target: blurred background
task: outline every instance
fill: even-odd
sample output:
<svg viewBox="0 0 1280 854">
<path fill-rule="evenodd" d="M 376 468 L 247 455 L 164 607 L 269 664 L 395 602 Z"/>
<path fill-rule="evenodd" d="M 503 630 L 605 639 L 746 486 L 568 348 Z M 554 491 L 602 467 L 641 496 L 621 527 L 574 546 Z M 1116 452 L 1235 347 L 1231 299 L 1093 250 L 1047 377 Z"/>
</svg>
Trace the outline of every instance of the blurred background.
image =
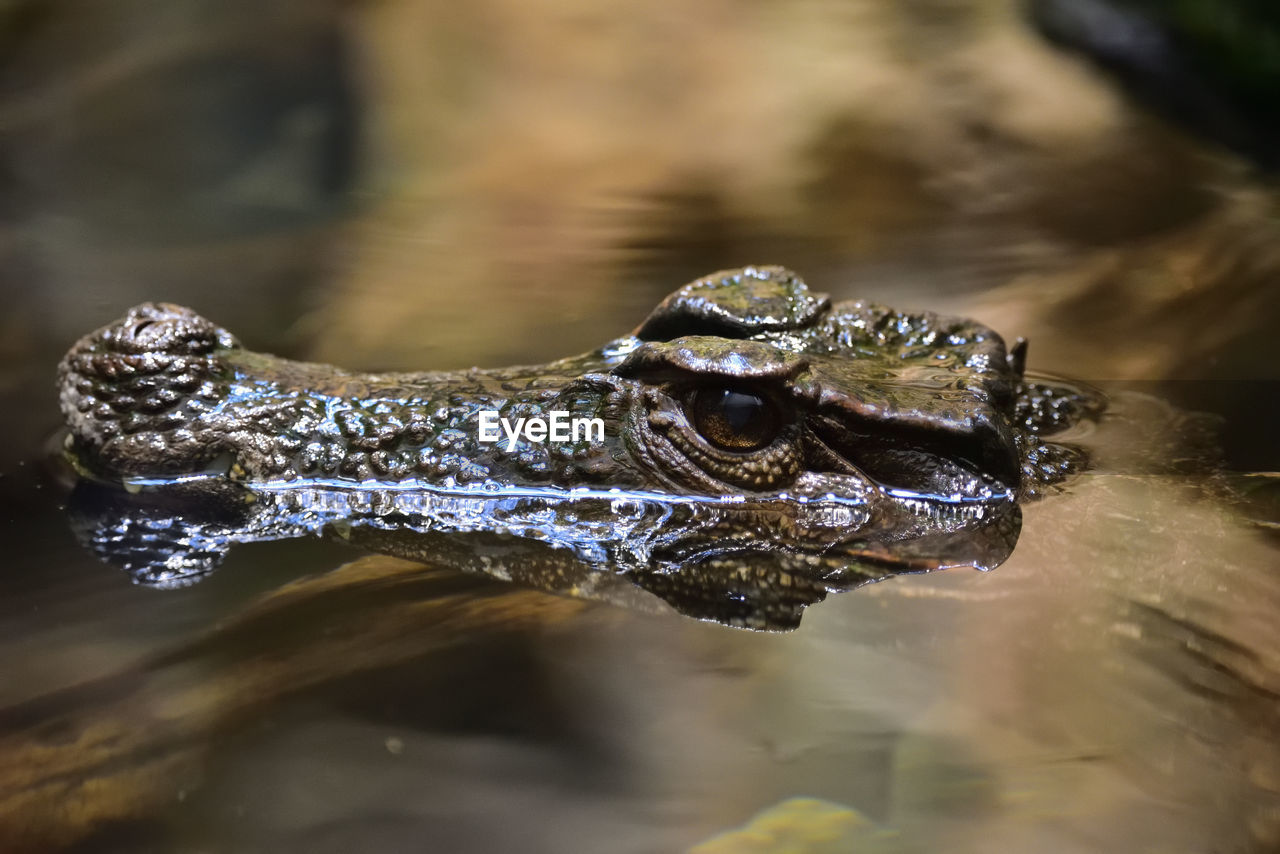
<svg viewBox="0 0 1280 854">
<path fill-rule="evenodd" d="M 1233 396 L 1234 384 L 1277 379 L 1271 339 L 1280 262 L 1275 196 L 1256 174 L 1276 122 L 1267 86 L 1280 79 L 1275 14 L 1266 3 L 963 0 L 659 3 L 482 0 L 463 8 L 430 0 L 213 2 L 209 0 L 7 0 L 0 13 L 0 286 L 5 304 L 0 349 L 4 388 L 30 395 L 34 432 L 55 426 L 49 369 L 73 339 L 147 298 L 190 304 L 259 348 L 361 368 L 441 368 L 547 358 L 589 348 L 635 324 L 662 294 L 709 270 L 748 263 L 786 263 L 837 297 L 863 296 L 901 307 L 964 311 L 1032 342 L 1032 366 L 1096 380 L 1213 380 L 1177 393 L 1189 403 L 1231 414 L 1280 414 L 1254 387 Z M 1230 437 L 1243 467 L 1259 467 L 1259 435 Z"/>
<path fill-rule="evenodd" d="M 758 636 L 613 614 L 562 632 L 496 641 L 481 629 L 451 666 L 434 659 L 357 685 L 381 711 L 354 710 L 349 681 L 283 711 L 270 706 L 204 764 L 204 795 L 177 806 L 170 786 L 162 818 L 77 850 L 145 850 L 137 840 L 181 840 L 191 850 L 354 850 L 372 841 L 406 851 L 429 830 L 456 850 L 678 850 L 799 794 L 822 797 L 898 835 L 864 842 L 866 850 L 1267 851 L 1280 844 L 1276 520 L 1275 473 L 1280 412 L 1280 209 L 1276 187 L 1280 28 L 1275 0 L 703 0 L 472 0 L 0 0 L 0 465 L 0 517 L 6 549 L 0 641 L 11 667 L 0 700 L 11 704 L 112 671 L 211 624 L 280 582 L 352 557 L 317 544 L 267 545 L 203 585 L 157 599 L 78 551 L 41 463 L 58 426 L 54 366 L 75 339 L 144 299 L 186 303 L 257 349 L 359 369 L 432 369 L 538 361 L 589 349 L 634 327 L 660 298 L 694 276 L 749 263 L 785 264 L 831 295 L 968 315 L 1030 342 L 1029 365 L 1218 415 L 1225 472 L 1252 478 L 1253 505 L 1215 479 L 1092 478 L 1028 511 L 1023 543 L 1001 571 L 898 580 L 815 607 L 797 636 Z M 1150 401 L 1123 441 L 1173 449 L 1181 415 Z"/>
</svg>

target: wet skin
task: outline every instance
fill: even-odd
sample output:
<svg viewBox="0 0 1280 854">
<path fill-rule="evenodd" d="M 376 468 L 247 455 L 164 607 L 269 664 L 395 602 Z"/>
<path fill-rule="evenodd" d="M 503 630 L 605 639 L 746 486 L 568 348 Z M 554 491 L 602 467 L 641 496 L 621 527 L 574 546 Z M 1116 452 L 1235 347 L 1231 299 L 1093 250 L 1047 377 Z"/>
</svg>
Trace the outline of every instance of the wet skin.
<svg viewBox="0 0 1280 854">
<path fill-rule="evenodd" d="M 138 544 L 125 542 L 122 562 L 145 583 L 183 583 L 209 570 L 229 543 L 334 530 L 370 548 L 524 581 L 545 588 L 612 599 L 635 584 L 687 614 L 755 628 L 792 628 L 806 603 L 890 574 L 962 565 L 990 568 L 1005 560 L 1017 539 L 1020 500 L 1040 494 L 1083 466 L 1080 451 L 1045 439 L 1100 411 L 1100 399 L 1073 386 L 1023 377 L 1024 345 L 1009 349 L 995 331 L 966 319 L 897 311 L 857 301 L 833 305 L 784 268 L 760 267 L 718 272 L 683 287 L 661 303 L 636 331 L 586 354 L 536 366 L 434 373 L 361 374 L 249 352 L 226 331 L 181 306 L 144 304 L 78 342 L 59 366 L 61 401 L 77 466 L 101 481 L 181 482 L 184 493 L 214 496 L 237 512 L 197 531 L 207 548 L 190 553 L 196 514 L 140 510 L 163 541 L 188 548 L 139 556 Z M 493 409 L 510 421 L 559 413 L 602 420 L 605 436 L 557 441 L 480 442 L 480 412 Z M 90 518 L 88 541 L 120 543 L 114 509 Z M 229 491 L 253 495 L 252 504 L 227 497 Z"/>
</svg>

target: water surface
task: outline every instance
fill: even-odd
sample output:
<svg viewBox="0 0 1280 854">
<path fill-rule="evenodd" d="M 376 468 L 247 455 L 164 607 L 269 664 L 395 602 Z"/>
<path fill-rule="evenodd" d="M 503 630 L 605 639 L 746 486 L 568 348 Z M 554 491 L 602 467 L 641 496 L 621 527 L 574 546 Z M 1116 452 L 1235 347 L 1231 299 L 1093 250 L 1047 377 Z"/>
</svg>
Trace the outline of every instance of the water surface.
<svg viewBox="0 0 1280 854">
<path fill-rule="evenodd" d="M 1268 851 L 1280 843 L 1280 652 L 1275 421 L 1280 375 L 1272 338 L 1280 245 L 1273 188 L 1244 165 L 1141 113 L 1080 64 L 1042 44 L 1007 3 L 845 4 L 601 7 L 491 1 L 464 13 L 426 2 L 341 10 L 280 1 L 264 36 L 223 4 L 185 3 L 162 19 L 142 0 L 24 17 L 7 64 L 1 118 L 10 195 L 0 245 L 0 411 L 0 661 L 0 827 L 44 831 L 81 851 L 680 851 L 808 797 L 845 819 L 825 850 L 948 851 Z M 747 263 L 785 263 L 834 296 L 963 313 L 1030 340 L 1031 367 L 1097 382 L 1119 403 L 1091 437 L 1097 469 L 1026 509 L 1020 543 L 1000 569 L 899 577 L 810 607 L 798 632 L 765 635 L 558 597 L 366 556 L 343 543 L 304 539 L 239 547 L 209 580 L 179 591 L 142 588 L 78 547 L 63 509 L 67 485 L 47 457 L 59 422 L 52 384 L 57 357 L 78 336 L 145 298 L 187 302 L 258 349 L 363 368 L 420 369 L 538 361 L 587 349 L 634 326 L 660 297 L 695 275 Z M 1190 408 L 1217 413 L 1215 453 Z"/>
</svg>

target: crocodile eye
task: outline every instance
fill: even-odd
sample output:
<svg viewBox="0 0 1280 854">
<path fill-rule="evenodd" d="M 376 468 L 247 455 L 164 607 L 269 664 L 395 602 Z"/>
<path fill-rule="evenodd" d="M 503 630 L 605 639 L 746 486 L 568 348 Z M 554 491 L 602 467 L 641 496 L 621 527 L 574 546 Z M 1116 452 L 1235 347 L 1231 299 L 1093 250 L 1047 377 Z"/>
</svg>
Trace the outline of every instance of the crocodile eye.
<svg viewBox="0 0 1280 854">
<path fill-rule="evenodd" d="M 688 408 L 691 421 L 700 434 L 713 445 L 724 450 L 741 453 L 756 451 L 769 445 L 778 435 L 783 425 L 777 406 L 767 398 L 752 392 L 721 387 L 704 387 L 693 391 Z"/>
</svg>

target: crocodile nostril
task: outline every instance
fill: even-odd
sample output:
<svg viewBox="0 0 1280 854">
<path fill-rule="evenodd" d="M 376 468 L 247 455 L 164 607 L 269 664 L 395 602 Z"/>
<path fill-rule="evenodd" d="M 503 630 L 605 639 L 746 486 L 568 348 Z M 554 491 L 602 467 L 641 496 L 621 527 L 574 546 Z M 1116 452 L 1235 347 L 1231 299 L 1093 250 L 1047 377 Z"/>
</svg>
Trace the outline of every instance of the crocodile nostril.
<svg viewBox="0 0 1280 854">
<path fill-rule="evenodd" d="M 157 322 L 153 320 L 145 320 L 135 325 L 132 331 L 132 337 L 137 338 L 148 328 L 154 325 Z"/>
</svg>

